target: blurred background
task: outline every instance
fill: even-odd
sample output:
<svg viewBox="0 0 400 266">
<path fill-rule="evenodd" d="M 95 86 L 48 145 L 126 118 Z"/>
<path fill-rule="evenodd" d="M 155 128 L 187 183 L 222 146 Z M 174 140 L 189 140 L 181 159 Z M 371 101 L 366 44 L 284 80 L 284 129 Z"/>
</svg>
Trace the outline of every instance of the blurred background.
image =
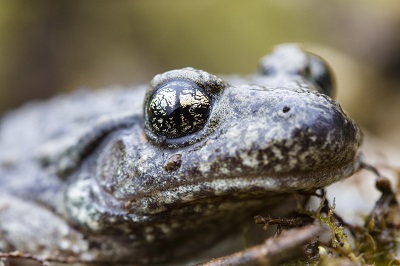
<svg viewBox="0 0 400 266">
<path fill-rule="evenodd" d="M 297 42 L 307 49 L 321 55 L 330 63 L 336 75 L 338 89 L 336 95 L 343 108 L 367 130 L 400 147 L 400 8 L 398 1 L 349 0 L 323 1 L 314 0 L 302 1 L 268 0 L 239 1 L 225 0 L 160 0 L 154 1 L 144 0 L 126 1 L 88 0 L 84 1 L 70 0 L 12 0 L 0 0 L 0 115 L 33 99 L 45 99 L 55 95 L 83 87 L 91 89 L 104 88 L 116 84 L 125 86 L 148 82 L 155 74 L 172 69 L 190 66 L 216 74 L 242 73 L 247 74 L 254 72 L 260 57 L 271 51 L 274 45 L 284 42 Z"/>
</svg>

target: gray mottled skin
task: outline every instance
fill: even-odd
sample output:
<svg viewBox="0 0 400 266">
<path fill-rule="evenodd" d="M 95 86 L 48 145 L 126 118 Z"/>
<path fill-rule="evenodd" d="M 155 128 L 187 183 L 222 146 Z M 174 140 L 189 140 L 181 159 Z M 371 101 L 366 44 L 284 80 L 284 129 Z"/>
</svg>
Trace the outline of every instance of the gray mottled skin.
<svg viewBox="0 0 400 266">
<path fill-rule="evenodd" d="M 320 92 L 320 88 L 302 75 L 307 63 L 305 54 L 293 46 L 282 46 L 261 61 L 262 67 L 275 69 L 271 75 L 257 74 L 248 78 L 234 77 L 221 79 L 206 72 L 189 68 L 171 71 L 155 76 L 150 85 L 134 88 L 118 88 L 96 92 L 80 91 L 45 102 L 31 103 L 3 117 L 0 129 L 0 250 L 8 251 L 17 250 L 34 254 L 62 258 L 70 256 L 88 261 L 128 263 L 159 263 L 195 253 L 227 231 L 240 227 L 240 222 L 251 220 L 254 213 L 276 203 L 279 196 L 301 191 L 313 191 L 349 176 L 359 169 L 361 132 L 354 122 L 344 114 L 337 102 Z M 175 139 L 167 139 L 151 132 L 143 112 L 143 104 L 159 84 L 177 79 L 188 80 L 197 84 L 207 92 L 212 100 L 210 115 L 205 127 L 190 135 Z"/>
</svg>

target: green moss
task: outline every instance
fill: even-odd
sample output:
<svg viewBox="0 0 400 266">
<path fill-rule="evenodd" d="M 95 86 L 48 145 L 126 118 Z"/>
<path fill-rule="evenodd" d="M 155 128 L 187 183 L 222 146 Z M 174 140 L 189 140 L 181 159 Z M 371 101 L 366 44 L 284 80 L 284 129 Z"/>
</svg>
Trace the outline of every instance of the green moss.
<svg viewBox="0 0 400 266">
<path fill-rule="evenodd" d="M 337 220 L 334 215 L 334 212 L 336 205 L 334 200 L 332 205 L 327 213 L 322 212 L 323 208 L 328 206 L 324 206 L 327 202 L 326 197 L 326 193 L 322 197 L 320 207 L 314 212 L 309 212 L 309 215 L 321 223 L 326 225 L 329 227 L 331 235 L 331 244 L 328 246 L 320 245 L 320 255 L 324 260 L 328 255 L 323 252 L 330 253 L 335 257 L 345 257 L 349 259 L 353 262 L 359 264 L 364 264 L 362 257 L 358 256 L 350 245 L 348 237 L 343 226 L 339 224 Z"/>
<path fill-rule="evenodd" d="M 400 260 L 396 257 L 398 248 L 397 243 L 399 238 L 400 226 L 400 208 L 391 189 L 378 189 L 382 192 L 382 196 L 378 201 L 368 217 L 365 217 L 365 226 L 359 226 L 342 223 L 342 219 L 335 213 L 335 199 L 330 208 L 325 193 L 321 198 L 321 203 L 317 210 L 305 212 L 309 215 L 323 224 L 329 227 L 330 235 L 330 243 L 320 243 L 319 249 L 320 259 L 315 265 L 340 265 L 346 261 L 354 263 L 358 265 L 400 265 Z M 352 232 L 349 236 L 345 232 Z"/>
</svg>

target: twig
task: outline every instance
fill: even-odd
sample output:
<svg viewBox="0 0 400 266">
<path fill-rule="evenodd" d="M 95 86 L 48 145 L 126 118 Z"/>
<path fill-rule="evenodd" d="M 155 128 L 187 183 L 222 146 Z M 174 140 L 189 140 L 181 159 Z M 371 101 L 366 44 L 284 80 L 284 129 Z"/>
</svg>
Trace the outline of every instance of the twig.
<svg viewBox="0 0 400 266">
<path fill-rule="evenodd" d="M 90 264 L 95 264 L 99 262 L 91 261 L 86 261 L 71 257 L 66 258 L 62 258 L 42 257 L 33 255 L 28 253 L 24 253 L 19 251 L 14 251 L 12 252 L 0 252 L 0 258 L 13 259 L 23 259 L 32 260 L 37 262 L 43 265 L 48 265 L 49 262 L 55 262 L 65 264 L 81 263 Z"/>
<path fill-rule="evenodd" d="M 297 259 L 301 259 L 307 257 L 304 247 L 309 242 L 318 234 L 322 231 L 322 226 L 315 224 L 310 226 L 288 230 L 283 232 L 279 237 L 269 239 L 261 244 L 230 255 L 214 259 L 197 266 L 221 266 L 230 265 L 234 266 L 245 265 L 265 265 L 263 266 L 279 265 Z"/>
</svg>

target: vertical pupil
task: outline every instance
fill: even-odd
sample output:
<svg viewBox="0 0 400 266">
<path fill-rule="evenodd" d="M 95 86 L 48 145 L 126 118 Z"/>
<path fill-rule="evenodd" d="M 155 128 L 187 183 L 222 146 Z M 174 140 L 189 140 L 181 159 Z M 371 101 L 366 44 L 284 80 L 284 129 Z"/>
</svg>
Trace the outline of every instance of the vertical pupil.
<svg viewBox="0 0 400 266">
<path fill-rule="evenodd" d="M 167 106 L 166 109 L 166 116 L 167 120 L 172 120 L 174 125 L 176 125 L 176 129 L 178 132 L 179 135 L 180 123 L 181 107 L 179 99 L 180 97 L 181 92 L 180 91 L 176 91 L 176 95 L 174 104 L 171 106 Z"/>
</svg>

